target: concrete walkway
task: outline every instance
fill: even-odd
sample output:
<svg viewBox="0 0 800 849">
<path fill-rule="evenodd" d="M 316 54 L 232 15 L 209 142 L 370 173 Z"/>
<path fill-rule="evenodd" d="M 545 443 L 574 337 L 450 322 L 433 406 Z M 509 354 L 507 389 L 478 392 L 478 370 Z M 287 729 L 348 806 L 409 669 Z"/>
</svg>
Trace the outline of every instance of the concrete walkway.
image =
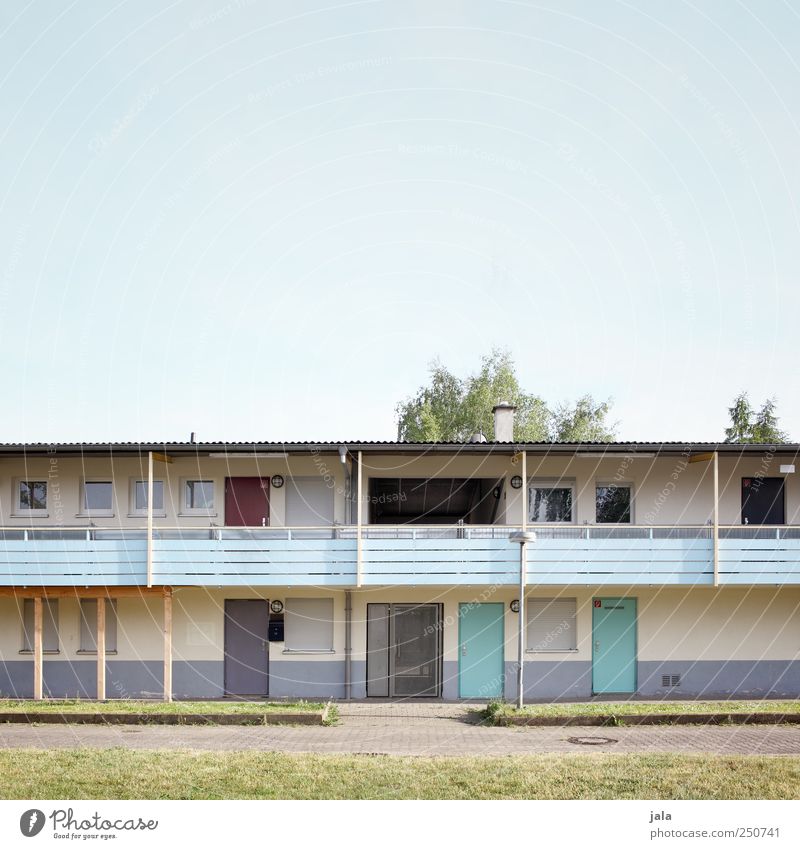
<svg viewBox="0 0 800 849">
<path fill-rule="evenodd" d="M 369 703 L 339 704 L 341 722 L 335 727 L 242 727 L 96 726 L 56 725 L 46 726 L 0 725 L 0 747 L 68 748 L 83 747 L 150 749 L 255 750 L 290 752 L 382 754 L 431 756 L 442 755 L 494 755 L 603 752 L 616 753 L 675 752 L 684 753 L 800 755 L 800 726 L 643 726 L 624 728 L 573 727 L 491 728 L 475 725 L 465 704 L 429 703 Z M 598 745 L 577 745 L 570 738 L 606 738 L 612 741 Z"/>
</svg>

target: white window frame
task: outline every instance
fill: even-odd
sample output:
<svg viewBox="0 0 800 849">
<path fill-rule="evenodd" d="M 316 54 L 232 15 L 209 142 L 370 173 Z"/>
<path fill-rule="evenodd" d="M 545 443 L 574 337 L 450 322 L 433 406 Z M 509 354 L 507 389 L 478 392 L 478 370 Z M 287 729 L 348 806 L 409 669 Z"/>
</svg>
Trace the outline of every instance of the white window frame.
<svg viewBox="0 0 800 849">
<path fill-rule="evenodd" d="M 335 610 L 334 599 L 329 597 L 294 597 L 285 599 L 284 608 L 284 631 L 285 643 L 284 654 L 335 654 L 334 642 L 335 638 Z M 295 612 L 294 607 L 312 602 L 323 602 L 330 606 L 330 620 L 325 620 L 329 627 L 329 632 L 325 635 L 324 644 L 317 647 L 309 645 L 302 645 L 298 648 L 293 648 L 292 632 L 294 625 L 294 617 L 301 617 L 301 621 L 308 618 L 308 614 Z"/>
<path fill-rule="evenodd" d="M 43 644 L 43 655 L 55 655 L 60 654 L 60 628 L 58 599 L 52 599 L 42 598 Z M 20 654 L 29 655 L 34 654 L 35 623 L 34 598 L 23 598 L 21 608 L 21 647 Z M 47 626 L 47 621 L 52 621 L 55 631 L 56 649 L 46 648 Z M 30 634 L 25 626 L 26 610 L 30 610 L 31 621 Z M 48 616 L 48 608 L 55 614 Z"/>
<path fill-rule="evenodd" d="M 616 525 L 627 526 L 635 525 L 635 491 L 633 482 L 629 481 L 620 481 L 599 479 L 595 481 L 595 490 L 594 523 L 601 526 L 612 526 Z M 628 522 L 599 522 L 597 518 L 597 487 L 611 487 L 626 488 L 630 490 L 630 517 Z"/>
<path fill-rule="evenodd" d="M 12 518 L 21 518 L 36 517 L 47 518 L 49 515 L 49 506 L 51 494 L 51 490 L 50 481 L 47 475 L 29 475 L 13 478 L 12 487 L 12 497 L 13 511 L 11 515 Z M 23 482 L 46 483 L 46 507 L 42 509 L 24 507 L 21 503 L 21 485 Z"/>
<path fill-rule="evenodd" d="M 136 477 L 129 478 L 129 507 L 128 518 L 147 517 L 147 508 L 141 509 L 137 509 L 136 504 L 136 483 L 143 483 L 146 487 L 148 482 L 146 478 Z M 165 518 L 167 515 L 166 509 L 167 497 L 167 488 L 166 481 L 162 478 L 154 478 L 152 483 L 161 483 L 163 491 L 163 505 L 162 509 L 153 511 L 153 516 L 157 518 Z"/>
<path fill-rule="evenodd" d="M 539 597 L 526 599 L 525 604 L 526 626 L 526 653 L 535 654 L 572 654 L 578 652 L 578 636 L 577 632 L 578 614 L 577 598 L 570 596 L 545 598 Z M 567 633 L 572 636 L 570 648 L 561 647 L 551 648 L 545 645 L 549 634 L 545 635 L 545 639 L 533 640 L 533 627 L 532 623 L 534 608 L 538 605 L 549 606 L 554 603 L 561 604 L 571 603 L 572 609 L 569 616 L 564 616 L 565 620 L 571 620 Z"/>
<path fill-rule="evenodd" d="M 218 515 L 217 510 L 217 502 L 220 489 L 215 478 L 207 477 L 187 477 L 180 480 L 180 497 L 181 511 L 179 515 L 184 516 L 194 516 L 215 517 Z M 194 508 L 189 506 L 187 502 L 187 485 L 192 482 L 211 482 L 213 489 L 214 506 L 211 508 Z"/>
<path fill-rule="evenodd" d="M 76 518 L 115 517 L 115 487 L 113 478 L 107 477 L 91 477 L 82 479 L 80 485 L 80 512 L 76 514 Z M 110 508 L 95 509 L 88 509 L 86 502 L 86 485 L 94 483 L 106 483 L 111 485 L 111 504 Z"/>
<path fill-rule="evenodd" d="M 79 648 L 76 654 L 87 655 L 97 655 L 97 624 L 96 607 L 97 599 L 89 598 L 79 599 Z M 105 654 L 110 655 L 116 655 L 118 650 L 118 612 L 116 599 L 105 599 L 106 627 L 106 645 Z M 93 637 L 95 648 L 85 648 L 83 642 L 84 632 L 84 622 L 89 630 L 89 637 Z M 84 606 L 88 601 L 95 604 L 93 615 L 88 617 L 84 616 Z M 113 639 L 109 640 L 110 635 Z M 108 646 L 110 642 L 112 647 Z"/>
<path fill-rule="evenodd" d="M 577 523 L 577 510 L 576 481 L 572 478 L 530 478 L 527 485 L 526 494 L 527 503 L 526 504 L 528 523 L 534 526 L 539 525 L 573 525 Z M 549 521 L 539 521 L 531 518 L 531 489 L 570 489 L 572 494 L 571 503 L 571 519 L 567 521 L 547 522 Z"/>
</svg>

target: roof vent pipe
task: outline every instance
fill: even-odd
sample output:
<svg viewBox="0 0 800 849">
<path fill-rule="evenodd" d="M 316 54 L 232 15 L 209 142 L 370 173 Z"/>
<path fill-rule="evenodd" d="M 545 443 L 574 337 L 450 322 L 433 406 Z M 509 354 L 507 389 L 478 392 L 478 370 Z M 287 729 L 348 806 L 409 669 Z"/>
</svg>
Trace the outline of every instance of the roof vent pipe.
<svg viewBox="0 0 800 849">
<path fill-rule="evenodd" d="M 506 401 L 501 401 L 493 407 L 494 423 L 494 441 L 499 442 L 514 442 L 514 415 L 516 407 Z"/>
</svg>

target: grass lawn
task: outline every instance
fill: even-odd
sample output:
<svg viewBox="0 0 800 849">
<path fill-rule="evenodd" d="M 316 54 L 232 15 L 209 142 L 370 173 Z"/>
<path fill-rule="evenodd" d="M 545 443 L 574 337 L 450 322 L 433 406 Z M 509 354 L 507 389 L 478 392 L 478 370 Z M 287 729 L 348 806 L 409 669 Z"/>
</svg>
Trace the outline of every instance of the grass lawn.
<svg viewBox="0 0 800 849">
<path fill-rule="evenodd" d="M 543 717 L 569 717 L 605 715 L 623 717 L 627 715 L 656 714 L 676 714 L 735 713 L 739 714 L 764 713 L 795 714 L 800 713 L 800 700 L 777 701 L 773 700 L 733 701 L 722 700 L 718 701 L 666 701 L 650 702 L 628 701 L 624 702 L 552 703 L 527 705 L 520 711 L 512 704 L 497 702 L 490 703 L 484 713 L 487 720 L 501 720 L 505 717 L 518 716 Z"/>
<path fill-rule="evenodd" d="M 18 749 L 0 751 L 0 799 L 256 799 L 603 799 L 626 798 L 663 799 L 795 799 L 800 795 L 800 758 L 653 754 L 649 755 L 582 754 L 496 757 L 412 757 L 282 754 L 263 752 L 142 751 L 121 749 L 34 750 Z"/>
<path fill-rule="evenodd" d="M 220 714 L 282 712 L 319 712 L 326 706 L 320 702 L 313 702 L 213 701 L 176 701 L 172 702 L 135 700 L 111 700 L 101 702 L 81 699 L 67 700 L 52 699 L 39 701 L 31 700 L 0 700 L 0 712 L 43 713 L 116 713 L 173 714 Z"/>
</svg>

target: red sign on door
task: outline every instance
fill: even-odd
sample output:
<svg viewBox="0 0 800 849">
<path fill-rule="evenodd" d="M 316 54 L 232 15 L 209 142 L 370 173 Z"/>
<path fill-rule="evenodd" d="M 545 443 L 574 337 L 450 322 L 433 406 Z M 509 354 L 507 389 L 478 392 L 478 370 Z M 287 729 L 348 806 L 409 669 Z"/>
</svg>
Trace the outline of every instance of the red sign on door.
<svg viewBox="0 0 800 849">
<path fill-rule="evenodd" d="M 599 599 L 594 599 L 593 604 L 594 608 L 601 608 L 602 606 L 602 601 Z"/>
</svg>

